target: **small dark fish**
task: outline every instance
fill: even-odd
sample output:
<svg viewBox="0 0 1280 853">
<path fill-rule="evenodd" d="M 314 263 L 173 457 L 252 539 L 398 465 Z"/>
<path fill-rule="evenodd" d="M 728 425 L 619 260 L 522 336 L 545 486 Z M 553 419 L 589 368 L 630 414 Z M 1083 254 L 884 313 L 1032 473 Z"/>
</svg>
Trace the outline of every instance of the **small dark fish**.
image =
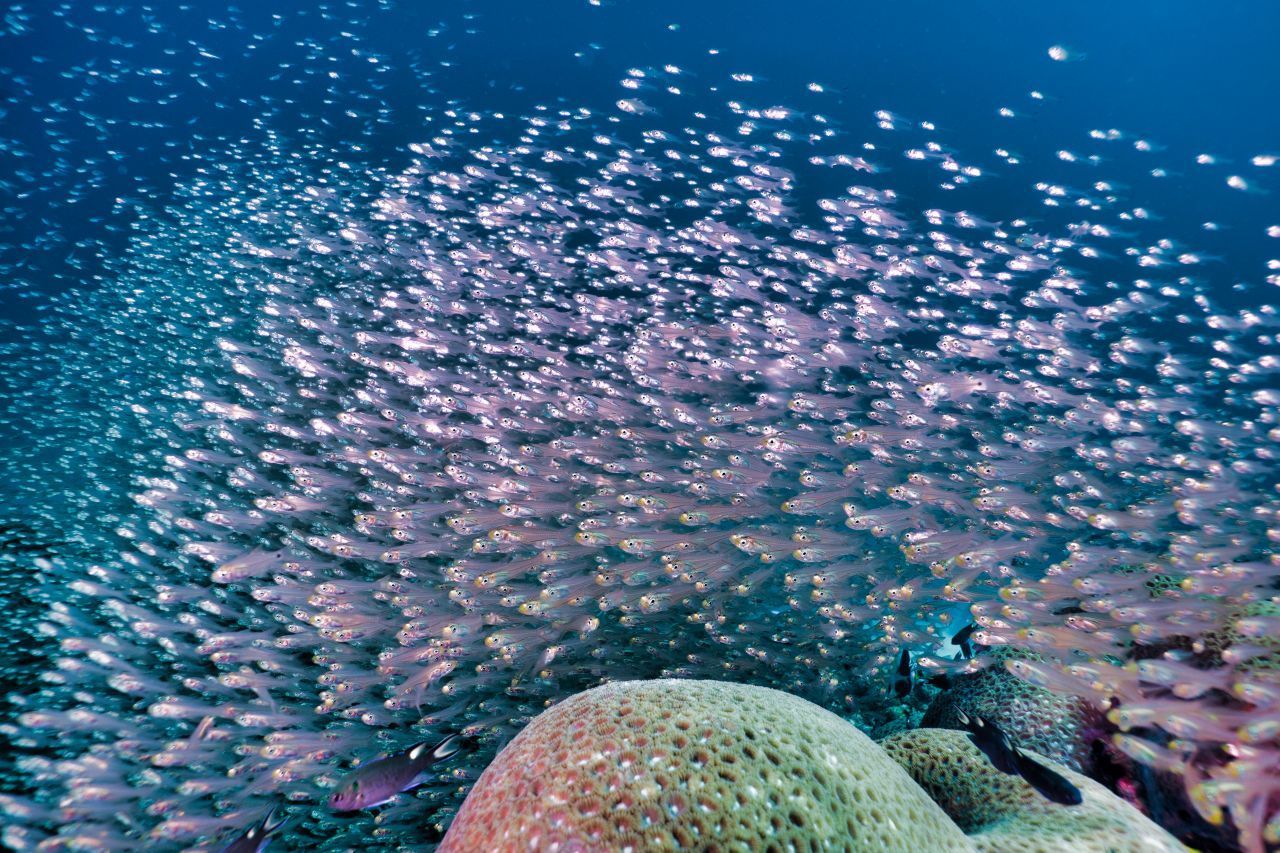
<svg viewBox="0 0 1280 853">
<path fill-rule="evenodd" d="M 1001 729 L 978 715 L 971 717 L 959 711 L 961 724 L 967 729 L 970 739 L 987 757 L 998 770 L 1007 774 L 1021 776 L 1046 799 L 1064 805 L 1076 805 L 1082 802 L 1082 792 L 1062 775 L 1036 761 L 1022 752 Z"/>
<path fill-rule="evenodd" d="M 940 673 L 929 676 L 927 679 L 928 684 L 936 688 L 946 690 L 952 685 L 952 680 L 951 676 L 945 673 Z"/>
<path fill-rule="evenodd" d="M 971 639 L 972 635 L 977 628 L 977 624 L 971 622 L 965 627 L 959 630 L 951 639 L 951 643 L 960 648 L 961 656 L 965 659 L 972 659 L 973 655 L 973 647 Z"/>
<path fill-rule="evenodd" d="M 265 850 L 273 835 L 279 831 L 288 820 L 287 816 L 276 818 L 279 807 L 274 805 L 269 812 L 258 822 L 244 831 L 233 839 L 221 849 L 220 853 L 260 853 Z"/>
<path fill-rule="evenodd" d="M 1019 774 L 1014 753 L 1016 749 L 1004 732 L 978 715 L 970 717 L 960 710 L 959 715 L 961 724 L 965 727 L 971 740 L 988 758 L 997 769 L 1006 774 Z"/>
<path fill-rule="evenodd" d="M 906 649 L 902 649 L 897 671 L 893 681 L 893 691 L 897 697 L 904 698 L 909 694 L 912 688 L 912 673 L 910 652 Z"/>
<path fill-rule="evenodd" d="M 403 751 L 366 763 L 350 773 L 329 801 L 330 808 L 340 812 L 355 811 L 383 804 L 398 794 L 414 789 L 427 781 L 426 772 L 434 765 L 453 756 L 463 748 L 465 742 L 463 736 L 454 734 L 433 747 L 426 741 L 414 745 Z"/>
</svg>

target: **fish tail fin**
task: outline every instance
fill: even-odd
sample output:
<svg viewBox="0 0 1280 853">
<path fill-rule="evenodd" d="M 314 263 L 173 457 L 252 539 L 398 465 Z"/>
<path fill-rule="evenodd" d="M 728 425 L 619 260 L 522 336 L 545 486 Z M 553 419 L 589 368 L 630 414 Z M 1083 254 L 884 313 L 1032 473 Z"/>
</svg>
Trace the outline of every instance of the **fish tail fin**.
<svg viewBox="0 0 1280 853">
<path fill-rule="evenodd" d="M 269 811 L 264 817 L 261 822 L 262 831 L 264 835 L 269 835 L 275 833 L 287 823 L 289 819 L 289 814 L 282 814 L 280 805 L 278 803 L 273 805 Z"/>
</svg>

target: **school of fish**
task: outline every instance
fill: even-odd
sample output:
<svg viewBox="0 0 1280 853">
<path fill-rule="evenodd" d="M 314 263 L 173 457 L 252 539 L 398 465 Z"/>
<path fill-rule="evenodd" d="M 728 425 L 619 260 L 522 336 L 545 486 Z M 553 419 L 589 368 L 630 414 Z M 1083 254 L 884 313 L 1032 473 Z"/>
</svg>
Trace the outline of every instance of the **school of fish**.
<svg viewBox="0 0 1280 853">
<path fill-rule="evenodd" d="M 1195 276 L 1204 259 L 1084 155 L 1059 156 L 1079 169 L 1081 186 L 1037 185 L 1043 204 L 1069 213 L 1061 225 L 990 211 L 914 209 L 892 186 L 912 168 L 952 185 L 999 180 L 948 146 L 933 125 L 880 111 L 860 130 L 753 98 L 748 74 L 724 81 L 718 108 L 682 113 L 681 92 L 700 84 L 674 65 L 629 70 L 619 100 L 606 108 L 546 106 L 519 116 L 458 107 L 427 126 L 407 169 L 371 170 L 323 148 L 243 144 L 209 156 L 175 204 L 135 223 L 117 275 L 84 303 L 63 302 L 29 357 L 30 392 L 13 409 L 59 448 L 55 463 L 75 485 L 55 500 L 27 491 L 25 524 L 38 531 L 75 527 L 62 551 L 31 557 L 32 631 L 48 650 L 5 727 L 26 792 L 2 795 L 3 843 L 20 850 L 263 849 L 269 841 L 386 848 L 436 841 L 488 759 L 546 705 L 611 678 L 708 677 L 776 686 L 853 716 L 866 683 L 889 705 L 912 690 L 911 674 L 952 675 L 991 665 L 981 649 L 1007 645 L 1027 654 L 997 664 L 1038 687 L 1083 696 L 1108 710 L 1116 754 L 1178 776 L 1203 820 L 1232 827 L 1244 851 L 1280 844 L 1280 481 L 1280 316 L 1271 304 L 1227 310 Z M 1262 287 L 1280 284 L 1280 261 L 1234 274 Z M 1095 131 L 1091 145 L 1138 145 L 1117 131 Z M 972 655 L 949 641 L 971 624 Z M 1058 776 L 1040 788 L 1069 801 Z"/>
</svg>

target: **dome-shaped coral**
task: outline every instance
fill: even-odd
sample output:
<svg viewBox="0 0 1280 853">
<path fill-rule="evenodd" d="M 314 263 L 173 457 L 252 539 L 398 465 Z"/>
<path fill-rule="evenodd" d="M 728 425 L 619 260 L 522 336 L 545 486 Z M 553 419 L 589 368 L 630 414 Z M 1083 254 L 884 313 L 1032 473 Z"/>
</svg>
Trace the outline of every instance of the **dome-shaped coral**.
<svg viewBox="0 0 1280 853">
<path fill-rule="evenodd" d="M 1105 853 L 1175 851 L 1186 849 L 1173 837 L 1099 783 L 1037 755 L 1033 757 L 1067 777 L 1083 794 L 1082 804 L 1065 806 L 1048 801 L 1019 776 L 1001 773 L 962 732 L 939 729 L 920 729 L 895 735 L 880 742 L 886 753 L 901 765 L 971 838 L 981 852 L 1057 853 L 1064 850 Z"/>
<path fill-rule="evenodd" d="M 992 649 L 997 663 L 981 671 L 956 677 L 946 689 L 935 697 L 920 722 L 921 727 L 961 729 L 959 711 L 971 717 L 980 716 L 1002 728 L 1021 746 L 1033 750 L 1075 770 L 1088 771 L 1091 764 L 1091 737 L 1088 728 L 1102 724 L 1102 712 L 1080 697 L 1055 693 L 1031 684 L 1011 674 L 1002 664 L 1011 654 L 1000 649 Z"/>
<path fill-rule="evenodd" d="M 771 689 L 711 681 L 660 680 L 609 684 L 574 696 L 540 715 L 500 753 L 474 786 L 441 845 L 442 853 L 479 850 L 597 850 L 697 848 L 784 850 L 836 849 L 938 851 L 973 849 L 963 833 L 877 745 L 844 720 L 805 700 Z"/>
</svg>

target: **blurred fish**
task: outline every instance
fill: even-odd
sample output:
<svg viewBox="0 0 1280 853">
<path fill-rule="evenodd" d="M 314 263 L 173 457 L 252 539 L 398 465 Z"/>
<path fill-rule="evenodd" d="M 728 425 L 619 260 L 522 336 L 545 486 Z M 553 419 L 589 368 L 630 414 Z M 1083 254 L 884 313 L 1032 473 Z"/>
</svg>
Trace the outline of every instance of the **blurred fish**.
<svg viewBox="0 0 1280 853">
<path fill-rule="evenodd" d="M 428 742 L 421 742 L 399 752 L 367 763 L 348 774 L 329 800 L 330 808 L 338 812 L 354 811 L 373 807 L 385 803 L 398 794 L 412 790 L 427 781 L 424 774 L 435 765 L 452 757 L 465 748 L 466 741 L 462 735 L 454 734 L 433 746 Z"/>
</svg>

